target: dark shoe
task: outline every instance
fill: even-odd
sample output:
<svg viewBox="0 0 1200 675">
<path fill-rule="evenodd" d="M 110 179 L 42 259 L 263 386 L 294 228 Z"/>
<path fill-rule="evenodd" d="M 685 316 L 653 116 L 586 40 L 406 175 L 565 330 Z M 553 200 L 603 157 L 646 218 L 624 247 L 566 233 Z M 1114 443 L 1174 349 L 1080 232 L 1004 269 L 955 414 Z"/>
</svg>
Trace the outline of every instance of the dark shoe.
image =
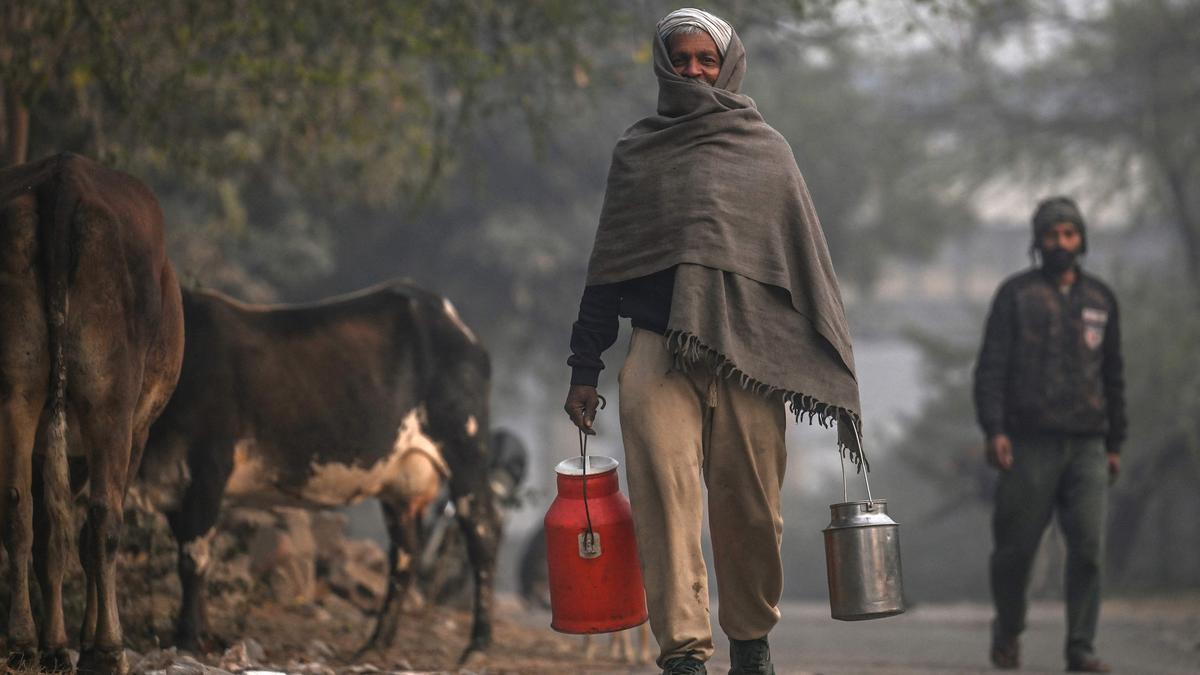
<svg viewBox="0 0 1200 675">
<path fill-rule="evenodd" d="M 1020 651 L 1019 642 L 1016 637 L 1008 638 L 993 636 L 990 657 L 993 664 L 997 669 L 1012 670 L 1020 668 Z"/>
<path fill-rule="evenodd" d="M 706 675 L 707 671 L 704 662 L 691 656 L 681 656 L 669 659 L 664 663 L 664 667 L 662 671 L 662 675 Z"/>
<path fill-rule="evenodd" d="M 1074 672 L 1106 673 L 1111 672 L 1111 668 L 1108 664 L 1093 655 L 1076 659 L 1071 659 L 1068 663 L 1067 672 Z"/>
<path fill-rule="evenodd" d="M 730 675 L 776 675 L 770 657 L 770 652 L 767 637 L 751 640 L 742 640 L 730 639 L 730 654 L 731 664 Z"/>
</svg>

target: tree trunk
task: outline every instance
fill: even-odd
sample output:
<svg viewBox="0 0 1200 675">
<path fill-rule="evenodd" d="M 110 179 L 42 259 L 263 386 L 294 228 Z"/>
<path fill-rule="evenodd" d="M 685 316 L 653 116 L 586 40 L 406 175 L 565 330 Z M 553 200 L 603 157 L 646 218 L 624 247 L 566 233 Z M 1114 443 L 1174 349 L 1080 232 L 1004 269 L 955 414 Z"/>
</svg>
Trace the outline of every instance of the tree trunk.
<svg viewBox="0 0 1200 675">
<path fill-rule="evenodd" d="M 8 129 L 6 107 L 6 87 L 3 81 L 0 81 L 0 167 L 7 166 L 3 162 L 3 158 L 7 156 Z"/>
<path fill-rule="evenodd" d="M 0 166 L 11 166 L 24 163 L 27 159 L 29 128 L 29 110 L 16 94 L 6 89 L 2 91 L 4 102 L 4 123 L 3 127 L 4 137 L 2 148 L 3 154 L 0 158 Z"/>
<path fill-rule="evenodd" d="M 1179 222 L 1179 230 L 1184 246 L 1189 275 L 1196 288 L 1200 289 L 1200 220 L 1191 208 L 1190 200 L 1192 196 L 1186 187 L 1185 169 L 1177 170 L 1164 161 L 1163 170 L 1171 197 Z"/>
</svg>

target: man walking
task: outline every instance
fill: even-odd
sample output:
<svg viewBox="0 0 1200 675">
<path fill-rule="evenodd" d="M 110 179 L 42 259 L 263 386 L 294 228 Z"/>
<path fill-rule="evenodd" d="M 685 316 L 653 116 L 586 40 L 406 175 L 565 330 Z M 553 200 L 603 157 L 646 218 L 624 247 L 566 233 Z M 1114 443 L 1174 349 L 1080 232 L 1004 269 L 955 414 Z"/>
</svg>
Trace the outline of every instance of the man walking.
<svg viewBox="0 0 1200 675">
<path fill-rule="evenodd" d="M 1109 672 L 1109 666 L 1095 656 L 1093 643 L 1099 614 L 1107 486 L 1120 472 L 1119 448 L 1126 431 L 1122 366 L 1116 296 L 1103 282 L 1081 270 L 1077 259 L 1087 251 L 1086 224 L 1075 202 L 1063 196 L 1041 201 L 1034 214 L 1032 250 L 1040 259 L 1040 266 L 1004 281 L 994 298 L 975 372 L 975 398 L 978 420 L 986 436 L 986 457 L 1000 471 L 993 521 L 994 548 L 990 564 L 990 582 L 996 613 L 992 629 L 991 661 L 1000 669 L 1019 668 L 1019 636 L 1025 626 L 1027 579 L 1042 535 L 1055 511 L 1067 545 L 1066 596 L 1067 632 L 1065 655 L 1070 672 Z"/>
<path fill-rule="evenodd" d="M 778 621 L 782 585 L 780 493 L 786 462 L 784 408 L 839 427 L 839 447 L 861 466 L 858 393 L 843 306 L 821 227 L 787 141 L 763 121 L 752 99 L 738 92 L 746 70 L 745 50 L 729 23 L 701 10 L 681 9 L 660 20 L 653 41 L 653 64 L 659 87 L 657 113 L 628 128 L 616 146 L 578 318 L 571 337 L 572 384 L 564 408 L 581 431 L 592 433 L 602 352 L 616 340 L 619 316 L 630 317 L 635 330 L 620 377 L 620 416 L 636 535 L 646 588 L 651 627 L 660 647 L 658 662 L 664 673 L 702 673 L 713 651 L 706 566 L 702 555 L 703 487 L 707 488 L 720 624 L 731 641 L 732 674 L 774 673 L 766 635 Z"/>
</svg>

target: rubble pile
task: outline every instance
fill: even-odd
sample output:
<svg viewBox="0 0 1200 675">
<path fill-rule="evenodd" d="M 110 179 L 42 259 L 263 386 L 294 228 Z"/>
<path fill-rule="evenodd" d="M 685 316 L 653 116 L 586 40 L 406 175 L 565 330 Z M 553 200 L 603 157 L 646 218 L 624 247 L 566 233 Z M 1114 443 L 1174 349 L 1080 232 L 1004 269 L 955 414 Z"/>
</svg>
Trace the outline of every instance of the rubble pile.
<svg viewBox="0 0 1200 675">
<path fill-rule="evenodd" d="M 213 561 L 207 580 L 208 614 L 212 638 L 201 653 L 181 652 L 171 646 L 180 595 L 175 544 L 164 516 L 156 512 L 132 507 L 126 514 L 119 567 L 121 612 L 131 672 L 135 675 L 268 675 L 279 673 L 314 675 L 446 673 L 494 673 L 629 672 L 629 663 L 602 656 L 588 660 L 580 640 L 551 632 L 547 617 L 526 618 L 527 609 L 513 596 L 497 595 L 493 648 L 484 654 L 474 654 L 461 666 L 458 661 L 468 642 L 471 614 L 457 605 L 446 605 L 409 598 L 391 647 L 360 653 L 386 589 L 387 555 L 374 541 L 347 538 L 345 517 L 337 513 L 281 509 L 273 510 L 227 509 L 210 544 Z M 67 626 L 78 626 L 83 612 L 82 573 L 74 560 L 64 587 Z M 0 606 L 7 605 L 6 575 L 0 574 Z M 0 612 L 0 650 L 3 646 L 5 613 Z"/>
<path fill-rule="evenodd" d="M 214 562 L 208 577 L 209 618 L 214 639 L 204 654 L 188 654 L 169 647 L 179 600 L 175 547 L 164 517 L 155 512 L 131 510 L 127 515 L 122 557 L 122 614 L 130 649 L 128 661 L 134 675 L 266 675 L 273 673 L 336 675 L 371 673 L 530 673 L 578 670 L 581 642 L 535 626 L 503 618 L 517 616 L 525 610 L 513 597 L 498 600 L 495 636 L 497 647 L 485 655 L 475 655 L 460 667 L 457 660 L 466 645 L 471 618 L 468 610 L 422 602 L 419 592 L 405 601 L 405 617 L 390 648 L 357 653 L 374 625 L 374 613 L 381 604 L 387 585 L 387 554 L 377 542 L 346 537 L 346 518 L 340 513 L 282 509 L 227 509 L 210 544 Z"/>
</svg>

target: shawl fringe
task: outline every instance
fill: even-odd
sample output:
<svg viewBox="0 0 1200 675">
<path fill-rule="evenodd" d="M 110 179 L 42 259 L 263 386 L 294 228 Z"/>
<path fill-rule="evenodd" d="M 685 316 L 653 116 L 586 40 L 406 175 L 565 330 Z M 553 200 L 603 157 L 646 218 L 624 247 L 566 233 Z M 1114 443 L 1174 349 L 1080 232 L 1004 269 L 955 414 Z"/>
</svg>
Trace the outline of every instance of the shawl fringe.
<svg viewBox="0 0 1200 675">
<path fill-rule="evenodd" d="M 667 330 L 666 337 L 668 347 L 674 357 L 674 368 L 687 373 L 693 365 L 702 364 L 710 369 L 718 378 L 735 380 L 742 389 L 768 398 L 779 393 L 798 424 L 807 415 L 807 423 L 812 424 L 815 420 L 822 428 L 834 428 L 840 420 L 849 421 L 858 440 L 857 447 L 848 444 L 839 435 L 838 450 L 841 457 L 848 458 L 856 468 L 856 472 L 869 471 L 870 467 L 862 447 L 861 420 L 858 414 L 849 409 L 824 402 L 811 395 L 778 387 L 761 381 L 742 370 L 730 358 L 707 345 L 695 334 L 678 330 Z"/>
</svg>

